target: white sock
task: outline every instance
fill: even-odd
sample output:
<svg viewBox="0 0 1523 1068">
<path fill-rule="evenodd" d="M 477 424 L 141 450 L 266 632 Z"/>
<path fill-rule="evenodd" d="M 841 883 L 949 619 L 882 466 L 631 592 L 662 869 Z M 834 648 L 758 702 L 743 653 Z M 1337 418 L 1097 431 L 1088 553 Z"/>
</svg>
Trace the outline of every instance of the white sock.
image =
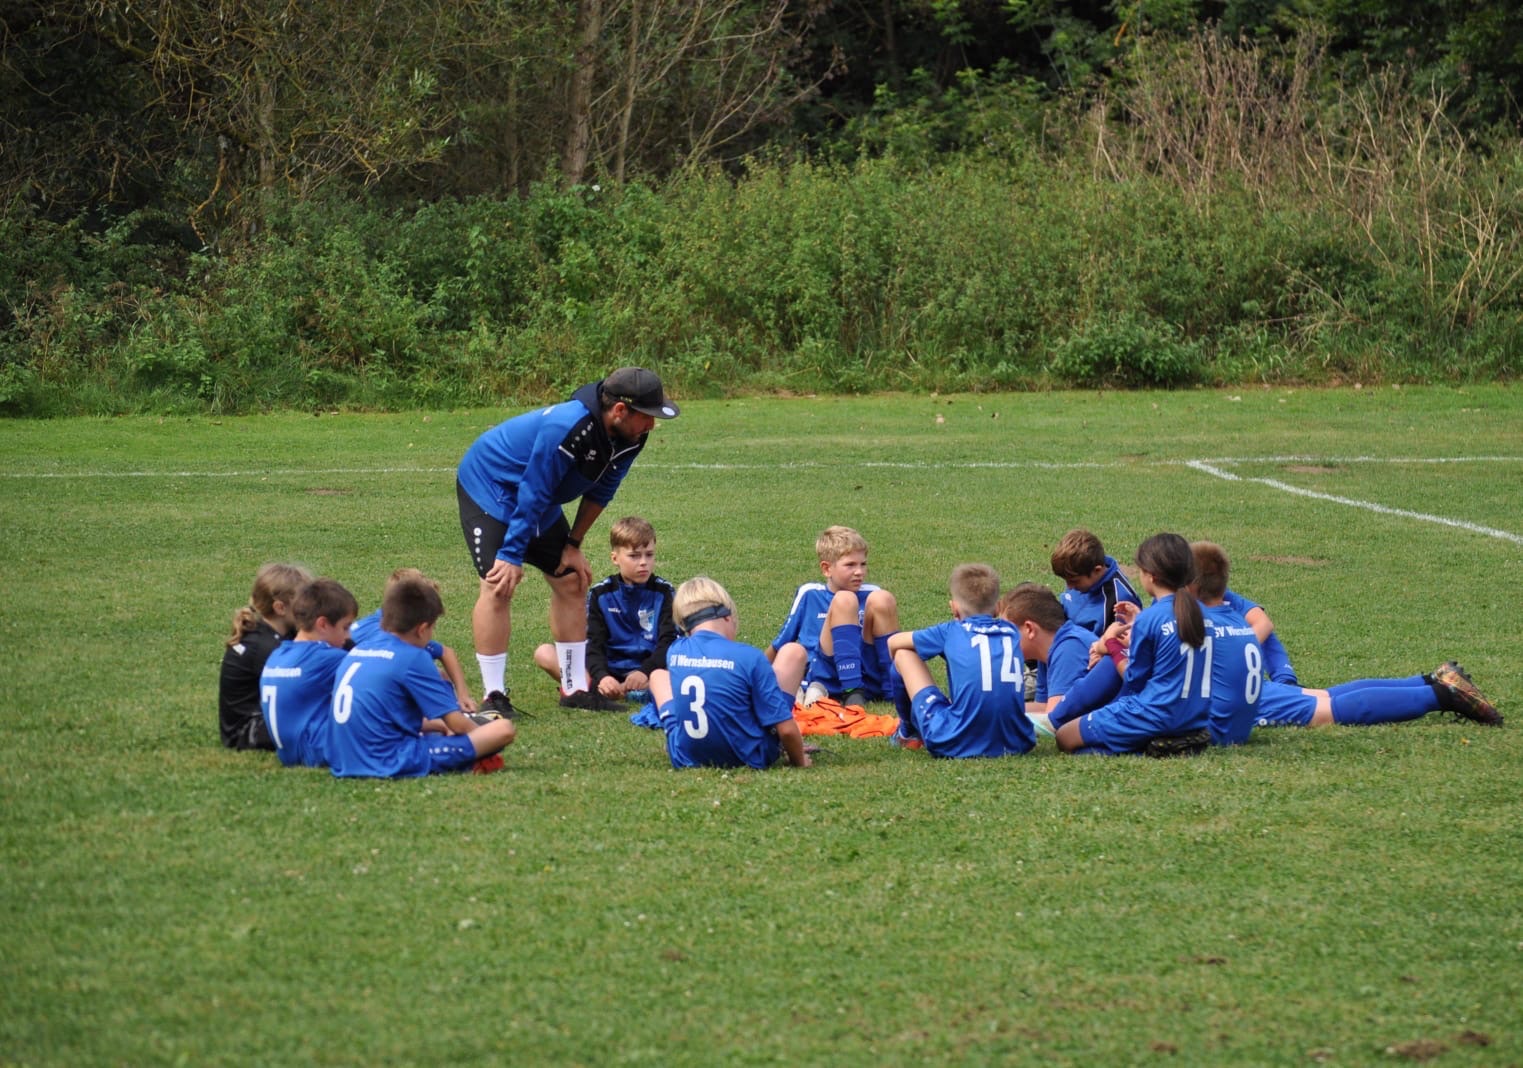
<svg viewBox="0 0 1523 1068">
<path fill-rule="evenodd" d="M 476 653 L 484 690 L 484 697 L 494 692 L 506 692 L 505 681 L 507 654 L 487 655 Z"/>
<path fill-rule="evenodd" d="M 556 655 L 561 674 L 561 689 L 567 694 L 588 690 L 589 686 L 585 662 L 586 640 L 576 642 L 555 642 Z"/>
</svg>

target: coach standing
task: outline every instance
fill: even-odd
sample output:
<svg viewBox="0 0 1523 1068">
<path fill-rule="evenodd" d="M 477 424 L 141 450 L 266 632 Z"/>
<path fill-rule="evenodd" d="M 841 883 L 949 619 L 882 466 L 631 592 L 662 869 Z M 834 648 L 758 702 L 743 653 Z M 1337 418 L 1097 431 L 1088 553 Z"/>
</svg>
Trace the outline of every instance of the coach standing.
<svg viewBox="0 0 1523 1068">
<path fill-rule="evenodd" d="M 592 577 L 581 543 L 614 494 L 658 419 L 676 418 L 680 410 L 666 397 L 659 376 L 644 368 L 624 367 L 577 390 L 569 401 L 514 417 L 482 434 L 465 454 L 458 470 L 457 489 L 462 529 L 481 583 L 472 618 L 474 643 L 486 695 L 482 709 L 515 718 L 505 681 L 511 626 L 511 600 L 529 563 L 545 574 L 551 589 L 549 624 L 561 669 L 563 707 L 612 710 L 615 706 L 589 688 L 585 663 L 586 635 L 585 595 Z M 569 525 L 560 506 L 580 498 L 575 518 Z"/>
</svg>

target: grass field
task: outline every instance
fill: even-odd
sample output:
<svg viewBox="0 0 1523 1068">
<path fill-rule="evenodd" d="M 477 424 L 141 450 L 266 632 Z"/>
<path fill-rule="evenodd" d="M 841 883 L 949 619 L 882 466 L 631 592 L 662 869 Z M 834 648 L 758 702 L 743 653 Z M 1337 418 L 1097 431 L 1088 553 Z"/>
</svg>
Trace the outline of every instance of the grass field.
<svg viewBox="0 0 1523 1068">
<path fill-rule="evenodd" d="M 1344 1063 L 1523 1063 L 1523 678 L 1516 623 L 1523 581 L 1523 391 L 1479 388 L 694 401 L 656 434 L 588 546 L 605 544 L 609 518 L 638 511 L 657 526 L 660 572 L 676 582 L 703 571 L 727 584 L 740 603 L 742 640 L 767 643 L 813 564 L 813 536 L 829 522 L 857 525 L 871 541 L 871 578 L 895 591 L 908 627 L 943 619 L 948 569 L 964 559 L 993 562 L 1008 581 L 1045 579 L 1050 546 L 1071 525 L 1090 526 L 1121 559 L 1160 528 L 1220 541 L 1234 557 L 1233 586 L 1267 606 L 1306 683 L 1412 673 L 1458 657 L 1511 720 L 1501 731 L 1430 718 L 1394 727 L 1259 732 L 1247 747 L 1176 761 L 1064 758 L 1051 749 L 1001 762 L 939 762 L 874 741 L 829 740 L 809 771 L 672 773 L 658 737 L 612 716 L 560 711 L 527 654 L 545 632 L 545 584 L 530 576 L 517 603 L 511 683 L 529 718 L 500 775 L 385 783 L 338 780 L 218 747 L 214 687 L 228 621 L 261 561 L 291 558 L 347 583 L 369 612 L 394 566 L 415 564 L 441 580 L 449 610 L 439 630 L 473 672 L 468 619 L 475 583 L 456 520 L 452 471 L 461 452 L 500 412 L 0 423 L 0 561 L 9 598 L 1 611 L 0 1064 L 885 1063 Z"/>
</svg>

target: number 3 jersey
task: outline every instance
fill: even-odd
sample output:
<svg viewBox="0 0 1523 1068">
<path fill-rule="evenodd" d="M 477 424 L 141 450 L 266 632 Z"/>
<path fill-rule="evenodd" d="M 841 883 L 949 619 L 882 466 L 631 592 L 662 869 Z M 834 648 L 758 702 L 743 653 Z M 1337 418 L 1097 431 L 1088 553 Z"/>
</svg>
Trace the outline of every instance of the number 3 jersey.
<svg viewBox="0 0 1523 1068">
<path fill-rule="evenodd" d="M 946 659 L 949 693 L 947 703 L 929 706 L 927 721 L 917 723 L 928 752 L 945 757 L 989 757 L 1029 752 L 1035 745 L 1034 729 L 1024 713 L 1024 667 L 1020 652 L 1020 630 L 1006 620 L 980 615 L 950 621 L 912 632 L 915 651 L 924 661 L 939 655 Z"/>
<path fill-rule="evenodd" d="M 767 768 L 778 759 L 780 748 L 774 727 L 792 718 L 794 697 L 781 689 L 772 668 L 761 651 L 712 631 L 700 630 L 690 636 L 677 639 L 667 651 L 667 667 L 671 677 L 673 700 L 660 710 L 661 725 L 666 732 L 668 753 L 674 768 L 707 766 Z"/>
</svg>

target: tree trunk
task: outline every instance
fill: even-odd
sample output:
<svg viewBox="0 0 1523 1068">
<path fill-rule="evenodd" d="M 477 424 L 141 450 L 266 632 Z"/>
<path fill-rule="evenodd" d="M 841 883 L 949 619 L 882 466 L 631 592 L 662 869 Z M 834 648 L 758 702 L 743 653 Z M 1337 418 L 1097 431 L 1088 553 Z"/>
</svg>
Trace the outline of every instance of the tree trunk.
<svg viewBox="0 0 1523 1068">
<path fill-rule="evenodd" d="M 584 180 L 587 167 L 590 143 L 592 91 L 596 68 L 596 46 L 601 27 L 601 0 L 579 0 L 577 14 L 577 48 L 570 86 L 567 135 L 562 158 L 562 178 L 567 185 L 576 185 Z"/>
</svg>

